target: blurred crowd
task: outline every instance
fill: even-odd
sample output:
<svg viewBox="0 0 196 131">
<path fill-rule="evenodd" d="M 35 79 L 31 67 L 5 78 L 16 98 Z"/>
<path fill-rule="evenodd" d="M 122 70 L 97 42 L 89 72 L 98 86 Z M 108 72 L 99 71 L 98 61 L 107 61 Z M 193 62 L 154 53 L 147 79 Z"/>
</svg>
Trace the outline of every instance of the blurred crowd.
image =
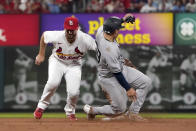
<svg viewBox="0 0 196 131">
<path fill-rule="evenodd" d="M 0 14 L 21 14 L 26 13 L 24 14 L 43 13 L 96 13 L 114 13 L 133 12 L 149 13 L 152 12 L 195 12 L 196 14 L 196 0 L 0 0 Z"/>
</svg>

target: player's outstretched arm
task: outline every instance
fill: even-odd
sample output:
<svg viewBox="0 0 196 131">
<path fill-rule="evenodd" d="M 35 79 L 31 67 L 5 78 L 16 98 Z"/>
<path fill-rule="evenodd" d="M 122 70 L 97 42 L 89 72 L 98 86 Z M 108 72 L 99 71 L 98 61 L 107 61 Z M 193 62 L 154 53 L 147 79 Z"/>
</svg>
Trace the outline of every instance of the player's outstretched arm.
<svg viewBox="0 0 196 131">
<path fill-rule="evenodd" d="M 117 72 L 119 73 L 113 73 L 117 80 L 120 84 L 126 91 L 127 92 L 127 96 L 133 101 L 136 101 L 137 98 L 135 89 L 131 87 L 130 86 L 126 80 L 121 72 Z"/>
<path fill-rule="evenodd" d="M 45 54 L 46 44 L 44 42 L 44 35 L 42 34 L 40 42 L 40 47 L 38 55 L 36 56 L 35 63 L 36 65 L 40 65 L 45 59 Z"/>
</svg>

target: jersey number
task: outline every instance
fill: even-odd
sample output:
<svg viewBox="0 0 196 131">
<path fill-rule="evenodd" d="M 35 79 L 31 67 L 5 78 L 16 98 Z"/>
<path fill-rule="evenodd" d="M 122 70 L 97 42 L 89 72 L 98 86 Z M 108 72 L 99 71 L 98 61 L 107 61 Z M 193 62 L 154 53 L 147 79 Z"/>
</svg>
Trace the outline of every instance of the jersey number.
<svg viewBox="0 0 196 131">
<path fill-rule="evenodd" d="M 101 53 L 97 47 L 96 54 L 96 55 L 98 63 L 100 62 Z"/>
</svg>

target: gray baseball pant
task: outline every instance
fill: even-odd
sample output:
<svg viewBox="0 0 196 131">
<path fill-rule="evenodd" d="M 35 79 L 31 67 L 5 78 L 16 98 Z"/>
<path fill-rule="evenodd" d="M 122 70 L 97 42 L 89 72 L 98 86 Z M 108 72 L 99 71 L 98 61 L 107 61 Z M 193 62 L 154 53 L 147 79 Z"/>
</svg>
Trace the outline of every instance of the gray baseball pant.
<svg viewBox="0 0 196 131">
<path fill-rule="evenodd" d="M 93 111 L 92 114 L 112 116 L 118 115 L 124 113 L 127 109 L 127 102 L 128 98 L 126 92 L 126 91 L 119 83 L 116 79 L 115 77 L 107 78 L 103 77 L 99 77 L 99 82 L 101 86 L 103 91 L 105 92 L 106 96 L 110 103 L 110 105 L 106 105 L 99 107 L 92 107 Z M 139 113 L 140 110 L 145 100 L 148 90 L 151 86 L 151 79 L 147 76 L 138 70 L 135 69 L 127 66 L 124 66 L 123 70 L 122 72 L 126 79 L 130 85 L 132 87 L 136 90 L 137 98 L 137 100 L 131 104 L 128 110 L 129 111 L 133 113 Z"/>
</svg>

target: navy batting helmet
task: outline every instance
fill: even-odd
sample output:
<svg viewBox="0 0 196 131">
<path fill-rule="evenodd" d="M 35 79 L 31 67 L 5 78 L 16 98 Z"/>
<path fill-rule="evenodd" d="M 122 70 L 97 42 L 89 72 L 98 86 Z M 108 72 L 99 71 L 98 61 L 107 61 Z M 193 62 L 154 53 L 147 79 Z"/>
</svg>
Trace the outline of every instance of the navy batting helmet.
<svg viewBox="0 0 196 131">
<path fill-rule="evenodd" d="M 113 34 L 116 29 L 120 29 L 125 27 L 121 25 L 123 21 L 123 20 L 117 17 L 111 17 L 109 18 L 104 22 L 103 27 L 103 31 L 108 34 Z"/>
</svg>

